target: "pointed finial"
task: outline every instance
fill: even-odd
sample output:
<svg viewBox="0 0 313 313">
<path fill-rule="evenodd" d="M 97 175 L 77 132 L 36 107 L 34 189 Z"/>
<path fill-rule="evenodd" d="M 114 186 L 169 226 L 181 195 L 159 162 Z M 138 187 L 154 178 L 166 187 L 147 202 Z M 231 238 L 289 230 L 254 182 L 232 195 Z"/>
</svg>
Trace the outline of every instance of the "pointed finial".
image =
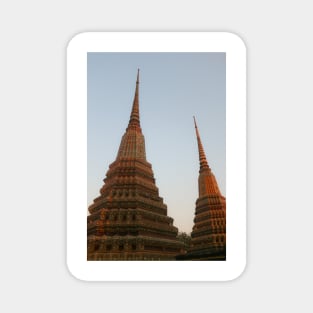
<svg viewBox="0 0 313 313">
<path fill-rule="evenodd" d="M 137 74 L 137 79 L 136 83 L 139 84 L 139 74 L 140 70 L 138 67 Z"/>
<path fill-rule="evenodd" d="M 195 116 L 193 116 L 195 127 L 197 130 L 197 126 Z"/>
<path fill-rule="evenodd" d="M 198 128 L 196 122 L 195 116 L 193 116 L 195 128 L 196 130 L 196 134 L 197 138 L 201 139 L 200 138 L 200 134 L 199 136 Z M 201 144 L 201 141 L 200 142 Z M 202 144 L 201 145 L 202 147 Z"/>
<path fill-rule="evenodd" d="M 200 170 L 204 168 L 209 168 L 206 158 L 205 154 L 200 137 L 195 117 L 193 116 L 196 132 L 196 134 L 198 145 L 199 158 L 200 164 Z"/>
<path fill-rule="evenodd" d="M 135 128 L 133 127 L 140 129 L 139 107 L 139 68 L 137 71 L 137 75 L 135 92 L 132 109 L 131 113 L 128 127 Z"/>
</svg>

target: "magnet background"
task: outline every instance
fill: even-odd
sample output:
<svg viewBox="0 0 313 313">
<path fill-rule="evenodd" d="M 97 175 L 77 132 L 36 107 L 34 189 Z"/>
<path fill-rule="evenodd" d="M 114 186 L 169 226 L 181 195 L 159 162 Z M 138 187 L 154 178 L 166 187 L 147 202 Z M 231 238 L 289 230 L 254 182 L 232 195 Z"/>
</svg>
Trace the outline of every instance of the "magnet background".
<svg viewBox="0 0 313 313">
<path fill-rule="evenodd" d="M 309 291 L 312 277 L 312 251 L 310 247 L 312 211 L 312 144 L 312 60 L 313 50 L 311 36 L 312 24 L 310 2 L 263 1 L 259 3 L 249 1 L 189 2 L 161 0 L 153 3 L 144 1 L 84 2 L 71 1 L 47 3 L 32 0 L 25 2 L 19 1 L 2 3 L 0 13 L 1 52 L 0 65 L 0 91 L 1 193 L 2 215 L 0 228 L 2 253 L 1 265 L 2 311 L 26 310 L 53 312 L 60 309 L 83 310 L 93 311 L 103 307 L 121 311 L 136 307 L 138 311 L 158 312 L 163 309 L 192 311 L 205 309 L 226 312 L 234 310 L 263 312 L 267 310 L 289 309 L 293 311 L 312 308 Z M 75 34 L 84 31 L 114 31 L 231 31 L 241 36 L 246 43 L 248 55 L 247 132 L 247 222 L 248 228 L 247 267 L 243 275 L 232 283 L 83 283 L 70 276 L 65 266 L 66 200 L 66 133 L 66 45 Z"/>
</svg>

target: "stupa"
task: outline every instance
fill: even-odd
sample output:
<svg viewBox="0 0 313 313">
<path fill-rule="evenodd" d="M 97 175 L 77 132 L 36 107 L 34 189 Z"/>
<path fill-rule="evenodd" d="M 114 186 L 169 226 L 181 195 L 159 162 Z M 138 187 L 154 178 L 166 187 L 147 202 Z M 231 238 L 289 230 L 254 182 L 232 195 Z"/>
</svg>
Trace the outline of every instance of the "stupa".
<svg viewBox="0 0 313 313">
<path fill-rule="evenodd" d="M 198 179 L 198 196 L 196 203 L 194 222 L 193 228 L 191 234 L 191 243 L 186 255 L 178 258 L 179 259 L 192 260 L 226 260 L 226 199 L 221 193 L 215 177 L 211 169 L 208 164 L 199 133 L 195 118 L 194 119 L 198 148 L 200 167 Z"/>
<path fill-rule="evenodd" d="M 88 209 L 90 214 L 87 218 L 87 261 L 120 260 L 175 260 L 175 256 L 183 252 L 182 244 L 177 239 L 178 230 L 173 224 L 173 219 L 167 215 L 167 206 L 159 195 L 151 165 L 146 159 L 145 141 L 140 124 L 139 107 L 139 71 L 138 69 L 135 93 L 129 122 L 125 133 L 122 138 L 116 159 L 109 167 L 104 180 L 104 184 L 100 190 L 100 196 L 95 199 Z"/>
</svg>

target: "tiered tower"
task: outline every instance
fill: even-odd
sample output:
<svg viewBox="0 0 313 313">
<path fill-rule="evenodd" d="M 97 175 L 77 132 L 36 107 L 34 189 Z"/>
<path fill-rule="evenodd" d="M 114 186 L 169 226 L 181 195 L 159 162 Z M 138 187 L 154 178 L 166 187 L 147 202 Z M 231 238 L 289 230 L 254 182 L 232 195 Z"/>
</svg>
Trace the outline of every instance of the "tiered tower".
<svg viewBox="0 0 313 313">
<path fill-rule="evenodd" d="M 193 229 L 191 235 L 191 246 L 187 254 L 187 259 L 200 260 L 226 260 L 226 199 L 221 193 L 214 175 L 211 170 L 208 164 L 202 144 L 195 118 L 194 119 L 195 127 L 198 146 L 200 167 L 198 181 L 198 188 L 199 196 L 196 202 L 195 216 Z"/>
<path fill-rule="evenodd" d="M 167 207 L 160 196 L 156 186 L 151 164 L 146 159 L 145 142 L 140 125 L 139 110 L 139 71 L 138 69 L 135 93 L 129 123 L 125 133 L 122 138 L 116 159 L 109 167 L 100 194 L 88 208 L 90 214 L 87 219 L 87 260 L 174 260 L 176 255 L 183 252 L 181 243 L 176 239 L 178 230 L 173 224 L 173 219 L 167 215 Z"/>
</svg>

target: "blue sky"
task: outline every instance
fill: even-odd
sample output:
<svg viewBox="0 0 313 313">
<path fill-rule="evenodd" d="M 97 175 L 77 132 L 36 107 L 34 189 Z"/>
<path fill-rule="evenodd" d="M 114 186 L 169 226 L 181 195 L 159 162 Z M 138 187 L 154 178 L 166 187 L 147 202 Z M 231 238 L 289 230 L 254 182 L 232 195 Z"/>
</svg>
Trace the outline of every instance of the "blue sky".
<svg viewBox="0 0 313 313">
<path fill-rule="evenodd" d="M 198 180 L 199 164 L 197 143 L 192 116 L 196 117 L 199 131 L 208 162 L 217 180 L 222 194 L 226 196 L 226 53 L 88 53 L 88 144 L 88 181 L 88 206 L 97 197 L 110 164 L 115 160 L 121 139 L 128 124 L 135 88 L 137 68 L 140 68 L 140 80 L 139 93 L 141 126 L 145 139 L 147 161 L 151 163 L 159 193 L 168 208 L 168 215 L 174 218 L 174 224 L 180 231 L 191 232 L 195 209 L 195 202 L 198 196 Z"/>
</svg>

